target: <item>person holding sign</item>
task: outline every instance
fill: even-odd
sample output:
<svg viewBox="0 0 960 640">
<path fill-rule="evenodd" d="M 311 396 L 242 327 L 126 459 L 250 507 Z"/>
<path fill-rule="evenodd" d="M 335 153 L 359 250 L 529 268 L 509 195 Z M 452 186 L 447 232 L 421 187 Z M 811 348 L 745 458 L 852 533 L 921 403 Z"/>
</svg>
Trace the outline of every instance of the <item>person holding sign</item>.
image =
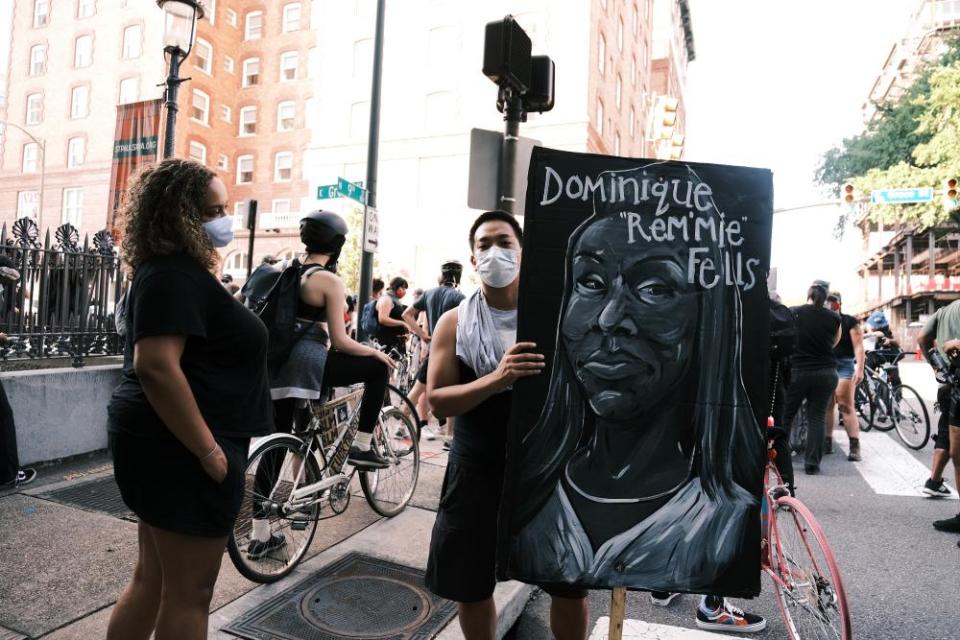
<svg viewBox="0 0 960 640">
<path fill-rule="evenodd" d="M 467 640 L 491 639 L 495 637 L 496 615 L 494 600 L 497 519 L 504 479 L 507 431 L 511 408 L 512 385 L 519 379 L 538 375 L 544 370 L 544 356 L 535 351 L 537 345 L 527 342 L 516 343 L 517 309 L 522 231 L 515 219 L 504 211 L 491 211 L 478 216 L 470 231 L 471 261 L 481 278 L 481 288 L 441 317 L 433 336 L 427 380 L 428 400 L 438 418 L 456 416 L 455 431 L 430 547 L 425 585 L 435 594 L 458 602 L 460 625 Z M 585 590 L 566 586 L 555 588 L 543 586 L 552 597 L 551 628 L 557 639 L 581 640 L 587 636 L 588 613 Z"/>
</svg>

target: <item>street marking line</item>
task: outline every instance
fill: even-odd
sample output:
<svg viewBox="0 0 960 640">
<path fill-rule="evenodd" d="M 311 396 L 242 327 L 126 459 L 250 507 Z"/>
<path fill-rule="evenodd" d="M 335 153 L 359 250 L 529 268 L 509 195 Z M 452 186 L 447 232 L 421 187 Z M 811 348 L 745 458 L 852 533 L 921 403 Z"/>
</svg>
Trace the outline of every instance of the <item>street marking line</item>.
<svg viewBox="0 0 960 640">
<path fill-rule="evenodd" d="M 930 469 L 918 461 L 890 436 L 884 433 L 860 432 L 861 462 L 852 463 L 876 494 L 931 498 L 922 492 L 925 481 L 930 478 Z M 833 432 L 833 440 L 845 453 L 849 453 L 849 441 L 846 432 L 839 428 Z M 951 486 L 951 496 L 942 499 L 958 499 L 956 491 Z"/>
<path fill-rule="evenodd" d="M 646 622 L 632 619 L 624 619 L 622 640 L 729 640 L 732 636 L 725 634 L 720 634 L 694 629 L 690 629 Z M 605 616 L 598 619 L 588 640 L 608 640 L 609 622 L 609 617 Z"/>
</svg>

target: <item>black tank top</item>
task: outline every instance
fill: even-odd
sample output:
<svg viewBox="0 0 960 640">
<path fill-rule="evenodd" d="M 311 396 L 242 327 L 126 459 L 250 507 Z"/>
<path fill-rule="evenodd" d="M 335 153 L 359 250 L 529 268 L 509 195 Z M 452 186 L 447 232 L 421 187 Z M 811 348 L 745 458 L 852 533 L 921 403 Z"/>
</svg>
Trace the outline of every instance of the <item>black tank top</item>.
<svg viewBox="0 0 960 640">
<path fill-rule="evenodd" d="M 501 468 L 505 465 L 507 433 L 507 423 L 509 419 L 512 399 L 512 391 L 506 391 L 491 396 L 470 411 L 454 419 L 454 436 L 451 448 L 451 456 L 463 459 L 468 463 L 474 463 Z M 461 384 L 466 384 L 477 380 L 475 372 L 458 357 L 458 362 Z"/>
<path fill-rule="evenodd" d="M 297 316 L 299 318 L 316 322 L 325 320 L 325 307 L 318 307 L 310 305 L 304 302 L 301 295 L 298 303 Z M 304 264 L 300 266 L 300 274 L 301 278 L 310 270 L 311 274 L 325 269 L 325 267 L 314 264 Z"/>
</svg>

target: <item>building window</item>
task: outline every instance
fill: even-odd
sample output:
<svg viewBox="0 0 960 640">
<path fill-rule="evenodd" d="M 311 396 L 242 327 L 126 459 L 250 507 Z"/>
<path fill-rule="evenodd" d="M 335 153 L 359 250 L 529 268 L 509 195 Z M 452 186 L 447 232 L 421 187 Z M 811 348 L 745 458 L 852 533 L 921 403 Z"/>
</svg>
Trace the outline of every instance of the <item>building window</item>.
<svg viewBox="0 0 960 640">
<path fill-rule="evenodd" d="M 372 63 L 373 43 L 372 39 L 367 38 L 355 41 L 353 51 L 353 76 L 358 77 L 367 76 L 372 68 Z"/>
<path fill-rule="evenodd" d="M 243 61 L 242 68 L 242 87 L 247 87 L 259 84 L 260 72 L 260 58 L 250 58 Z"/>
<path fill-rule="evenodd" d="M 82 222 L 83 204 L 83 188 L 63 188 L 62 221 L 63 224 L 71 224 L 75 227 L 79 228 Z"/>
<path fill-rule="evenodd" d="M 85 35 L 77 38 L 75 42 L 74 68 L 84 68 L 92 64 L 93 42 L 93 36 L 89 35 Z"/>
<path fill-rule="evenodd" d="M 49 22 L 50 0 L 34 0 L 34 8 L 33 27 L 36 28 L 46 26 Z"/>
<path fill-rule="evenodd" d="M 224 67 L 227 72 L 232 74 L 235 73 L 235 62 L 233 58 L 229 56 L 224 56 Z"/>
<path fill-rule="evenodd" d="M 139 101 L 139 79 L 135 77 L 121 79 L 119 86 L 119 93 L 118 104 L 128 104 Z"/>
<path fill-rule="evenodd" d="M 209 125 L 209 115 L 210 99 L 208 95 L 198 89 L 194 89 L 193 93 L 191 113 L 191 118 L 205 125 Z"/>
<path fill-rule="evenodd" d="M 67 158 L 67 168 L 77 168 L 83 165 L 85 157 L 85 139 L 82 137 L 76 137 L 68 139 Z"/>
<path fill-rule="evenodd" d="M 283 15 L 282 30 L 284 33 L 296 31 L 300 29 L 301 12 L 301 5 L 298 1 L 284 6 L 283 11 Z"/>
<path fill-rule="evenodd" d="M 38 76 L 44 74 L 46 71 L 46 45 L 34 45 L 30 50 L 30 57 L 29 76 Z"/>
<path fill-rule="evenodd" d="M 205 4 L 207 9 L 206 13 L 206 17 L 210 24 L 215 25 L 216 4 L 216 0 L 206 0 Z"/>
<path fill-rule="evenodd" d="M 39 206 L 39 192 L 34 190 L 18 192 L 17 218 L 29 217 L 35 220 L 38 216 Z"/>
<path fill-rule="evenodd" d="M 142 53 L 142 26 L 138 24 L 126 27 L 123 32 L 123 36 L 122 55 L 124 59 L 130 59 L 139 58 Z"/>
<path fill-rule="evenodd" d="M 246 15 L 245 24 L 245 40 L 253 40 L 262 38 L 263 18 L 263 11 L 254 11 Z"/>
<path fill-rule="evenodd" d="M 426 96 L 425 111 L 425 129 L 434 131 L 446 129 L 455 125 L 457 113 L 457 103 L 455 95 L 452 92 L 444 91 L 430 93 Z"/>
<path fill-rule="evenodd" d="M 632 32 L 634 36 L 638 35 L 639 29 L 639 11 L 635 3 L 632 7 Z"/>
<path fill-rule="evenodd" d="M 630 121 L 629 130 L 630 136 L 632 139 L 635 135 L 635 127 L 636 121 L 635 110 L 632 106 L 630 112 Z"/>
<path fill-rule="evenodd" d="M 244 136 L 255 135 L 257 131 L 257 106 L 249 106 L 241 108 L 239 122 L 239 135 Z"/>
<path fill-rule="evenodd" d="M 197 39 L 195 46 L 195 66 L 205 73 L 212 74 L 213 56 L 213 48 L 208 42 L 202 39 Z"/>
<path fill-rule="evenodd" d="M 77 18 L 85 18 L 92 17 L 96 12 L 96 0 L 78 0 L 77 7 Z"/>
<path fill-rule="evenodd" d="M 225 105 L 221 105 L 220 110 L 220 119 L 225 122 L 232 122 L 232 110 L 230 106 Z"/>
<path fill-rule="evenodd" d="M 189 142 L 189 158 L 201 164 L 206 165 L 207 150 L 205 145 L 194 141 Z"/>
<path fill-rule="evenodd" d="M 36 143 L 30 142 L 23 146 L 21 173 L 34 173 L 38 172 L 39 168 L 40 146 Z"/>
<path fill-rule="evenodd" d="M 356 138 L 363 136 L 368 129 L 369 121 L 369 102 L 364 101 L 351 104 L 350 136 Z"/>
<path fill-rule="evenodd" d="M 598 69 L 602 76 L 605 72 L 606 41 L 603 34 L 600 33 L 598 41 Z"/>
<path fill-rule="evenodd" d="M 27 94 L 26 107 L 26 114 L 25 121 L 27 125 L 33 125 L 38 124 L 42 121 L 43 109 L 43 96 L 39 93 Z"/>
<path fill-rule="evenodd" d="M 71 108 L 70 113 L 72 119 L 86 118 L 89 112 L 89 85 L 81 85 L 73 88 L 71 99 Z"/>
<path fill-rule="evenodd" d="M 299 56 L 298 52 L 295 51 L 291 52 L 282 53 L 280 60 L 280 75 L 281 81 L 288 81 L 295 80 L 297 76 L 299 60 Z"/>
<path fill-rule="evenodd" d="M 632 55 L 631 60 L 631 66 L 630 81 L 635 84 L 638 80 L 637 71 L 637 66 L 636 57 Z"/>
<path fill-rule="evenodd" d="M 621 141 L 619 132 L 616 132 L 614 140 L 614 155 L 619 156 L 621 147 Z"/>
<path fill-rule="evenodd" d="M 624 25 L 622 17 L 618 17 L 618 28 L 617 35 L 618 51 L 621 52 L 623 51 L 624 36 Z"/>
<path fill-rule="evenodd" d="M 253 182 L 254 163 L 254 159 L 252 155 L 245 155 L 237 157 L 237 184 L 245 184 Z"/>
<path fill-rule="evenodd" d="M 277 115 L 277 132 L 294 130 L 295 125 L 296 107 L 294 101 L 286 101 L 278 104 Z"/>
<path fill-rule="evenodd" d="M 223 154 L 219 154 L 218 157 L 217 168 L 222 171 L 229 171 L 229 159 L 227 155 Z"/>
<path fill-rule="evenodd" d="M 236 12 L 232 9 L 227 8 L 226 13 L 226 19 L 227 23 L 234 27 L 238 27 L 238 16 Z"/>
<path fill-rule="evenodd" d="M 290 213 L 291 205 L 291 201 L 288 199 L 276 199 L 272 201 L 272 213 L 275 215 L 284 215 Z"/>
<path fill-rule="evenodd" d="M 275 155 L 275 170 L 274 181 L 287 182 L 292 180 L 293 164 L 293 156 L 292 152 L 280 152 Z"/>
<path fill-rule="evenodd" d="M 615 88 L 616 94 L 616 100 L 617 108 L 620 109 L 622 105 L 622 77 L 618 74 Z"/>
<path fill-rule="evenodd" d="M 601 101 L 598 97 L 596 107 L 596 128 L 598 133 L 602 138 L 604 131 L 604 109 L 602 99 Z"/>
</svg>

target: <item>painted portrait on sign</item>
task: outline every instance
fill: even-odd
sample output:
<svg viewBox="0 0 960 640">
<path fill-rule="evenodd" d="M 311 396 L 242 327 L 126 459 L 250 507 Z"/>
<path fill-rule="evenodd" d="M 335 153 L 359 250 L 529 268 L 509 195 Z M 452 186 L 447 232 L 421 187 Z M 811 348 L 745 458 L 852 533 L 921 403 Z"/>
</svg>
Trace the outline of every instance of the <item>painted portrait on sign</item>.
<svg viewBox="0 0 960 640">
<path fill-rule="evenodd" d="M 564 252 L 543 250 L 546 261 L 563 259 L 562 282 L 552 340 L 536 334 L 522 336 L 548 348 L 552 362 L 545 389 L 518 387 L 515 402 L 530 405 L 541 395 L 535 420 L 514 422 L 508 461 L 507 497 L 502 515 L 501 575 L 531 582 L 748 595 L 759 581 L 758 545 L 759 493 L 765 451 L 763 433 L 744 378 L 744 299 L 764 295 L 769 246 L 769 207 L 751 205 L 760 222 L 718 203 L 718 191 L 736 186 L 709 182 L 695 167 L 673 163 L 651 163 L 622 170 L 588 172 L 570 186 L 560 160 L 533 166 L 530 179 L 537 193 L 528 195 L 528 227 L 534 224 L 524 248 L 526 263 L 538 260 L 538 240 L 558 242 L 558 233 L 548 225 L 559 216 L 569 223 Z M 546 291 L 524 298 L 537 277 L 521 282 L 521 326 L 526 301 L 544 307 Z M 560 208 L 538 219 L 539 214 L 553 206 Z"/>
</svg>

